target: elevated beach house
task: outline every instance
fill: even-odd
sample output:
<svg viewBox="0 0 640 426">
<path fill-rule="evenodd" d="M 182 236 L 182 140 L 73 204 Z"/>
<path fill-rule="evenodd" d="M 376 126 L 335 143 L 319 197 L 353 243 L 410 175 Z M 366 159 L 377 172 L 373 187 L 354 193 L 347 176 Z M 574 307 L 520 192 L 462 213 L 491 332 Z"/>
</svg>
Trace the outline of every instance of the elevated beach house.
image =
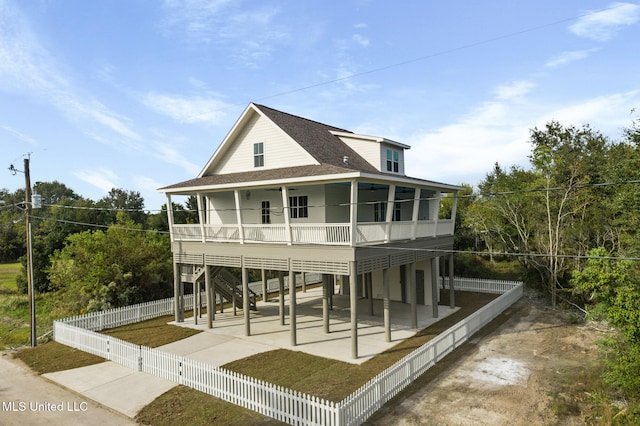
<svg viewBox="0 0 640 426">
<path fill-rule="evenodd" d="M 255 298 L 248 286 L 248 270 L 277 271 L 280 278 L 281 318 L 284 314 L 284 274 L 292 282 L 302 273 L 322 273 L 324 317 L 328 324 L 330 298 L 335 290 L 349 296 L 352 356 L 358 358 L 358 323 L 357 300 L 364 297 L 383 300 L 386 338 L 390 340 L 390 301 L 400 301 L 412 317 L 412 322 L 417 328 L 417 304 L 428 305 L 434 317 L 438 316 L 438 276 L 441 262 L 449 261 L 449 270 L 453 271 L 453 240 L 458 186 L 405 176 L 405 167 L 409 146 L 383 137 L 363 135 L 251 103 L 245 110 L 196 178 L 159 189 L 166 194 L 173 256 L 177 322 L 184 320 L 184 285 L 191 282 L 197 290 L 204 284 L 210 307 L 214 298 L 236 302 L 243 310 L 246 334 L 250 335 L 250 320 Z M 196 196 L 198 209 L 198 223 L 176 223 L 171 198 L 177 196 Z M 296 344 L 296 291 L 289 291 L 289 311 L 292 345 Z M 454 201 L 448 218 L 441 218 L 440 200 L 449 194 Z M 216 309 L 207 309 L 207 323 L 211 328 Z M 229 273 L 229 268 L 237 268 L 242 271 L 240 280 Z M 450 304 L 454 303 L 452 290 Z"/>
</svg>

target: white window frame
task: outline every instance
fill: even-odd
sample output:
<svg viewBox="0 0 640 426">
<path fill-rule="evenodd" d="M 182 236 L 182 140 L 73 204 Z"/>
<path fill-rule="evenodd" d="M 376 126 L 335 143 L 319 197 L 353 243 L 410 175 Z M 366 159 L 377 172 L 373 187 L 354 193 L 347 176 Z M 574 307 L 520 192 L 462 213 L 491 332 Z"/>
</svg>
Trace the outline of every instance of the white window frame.
<svg viewBox="0 0 640 426">
<path fill-rule="evenodd" d="M 254 151 L 254 167 L 264 167 L 264 142 L 253 143 Z"/>
</svg>

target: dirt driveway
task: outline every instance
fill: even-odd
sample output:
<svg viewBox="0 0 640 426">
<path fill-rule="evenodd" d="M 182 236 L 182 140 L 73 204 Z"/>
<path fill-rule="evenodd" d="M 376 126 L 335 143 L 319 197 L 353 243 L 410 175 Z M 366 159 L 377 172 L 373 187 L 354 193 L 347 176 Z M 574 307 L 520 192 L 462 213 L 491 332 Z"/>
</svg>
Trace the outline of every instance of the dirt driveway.
<svg viewBox="0 0 640 426">
<path fill-rule="evenodd" d="M 572 324 L 566 314 L 523 299 L 501 316 L 503 323 L 494 323 L 422 376 L 418 381 L 380 410 L 368 423 L 372 424 L 417 425 L 506 425 L 583 424 L 582 402 L 585 398 L 584 382 L 593 374 L 598 374 L 597 361 L 601 353 L 595 343 L 603 335 L 590 324 Z"/>
</svg>

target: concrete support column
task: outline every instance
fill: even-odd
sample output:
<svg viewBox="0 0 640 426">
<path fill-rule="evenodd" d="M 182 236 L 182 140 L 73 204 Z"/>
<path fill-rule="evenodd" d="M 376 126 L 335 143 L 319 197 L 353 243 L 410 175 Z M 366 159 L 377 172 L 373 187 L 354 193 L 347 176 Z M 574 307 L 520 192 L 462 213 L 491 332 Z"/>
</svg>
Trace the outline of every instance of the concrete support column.
<svg viewBox="0 0 640 426">
<path fill-rule="evenodd" d="M 390 286 L 389 269 L 384 267 L 383 272 L 383 312 L 384 318 L 385 338 L 386 342 L 391 342 L 390 316 Z"/>
<path fill-rule="evenodd" d="M 411 319 L 411 326 L 414 330 L 418 328 L 417 303 L 416 278 L 416 263 L 412 261 L 407 269 L 408 269 L 410 277 L 409 278 L 410 289 Z"/>
<path fill-rule="evenodd" d="M 329 302 L 330 292 L 329 288 L 330 282 L 330 276 L 326 274 L 322 274 L 322 295 L 323 317 L 323 323 L 324 333 L 328 334 L 330 332 L 329 325 Z"/>
<path fill-rule="evenodd" d="M 432 258 L 430 263 L 431 267 L 431 284 L 432 302 L 431 300 L 432 306 L 432 314 L 433 318 L 438 318 L 438 297 L 439 289 L 437 277 L 437 273 L 438 257 Z"/>
<path fill-rule="evenodd" d="M 284 271 L 278 271 L 279 293 L 279 307 L 280 325 L 285 325 L 285 313 L 284 292 L 285 292 L 284 287 Z"/>
<path fill-rule="evenodd" d="M 266 272 L 265 269 L 261 269 L 262 290 L 262 299 L 264 303 L 268 300 L 268 296 Z"/>
<path fill-rule="evenodd" d="M 243 300 L 243 311 L 245 327 L 245 336 L 250 336 L 250 302 L 249 298 L 248 277 L 248 269 L 242 266 L 242 278 Z"/>
<path fill-rule="evenodd" d="M 372 273 L 370 272 L 365 275 L 365 281 L 366 289 L 369 305 L 369 314 L 370 316 L 374 316 L 374 306 L 373 293 L 372 295 L 373 289 L 373 284 Z"/>
<path fill-rule="evenodd" d="M 197 281 L 193 283 L 193 309 L 194 325 L 197 325 L 200 314 L 200 289 L 201 285 L 200 281 Z"/>
<path fill-rule="evenodd" d="M 205 291 L 206 295 L 207 317 L 207 328 L 211 330 L 216 307 L 215 304 L 215 292 L 212 298 L 211 279 L 211 275 L 210 266 L 205 265 Z"/>
<path fill-rule="evenodd" d="M 449 296 L 450 306 L 452 309 L 455 308 L 455 299 L 454 276 L 454 255 L 450 253 L 449 258 L 449 290 L 450 288 Z"/>
<path fill-rule="evenodd" d="M 296 316 L 296 278 L 294 270 L 289 270 L 289 286 L 290 308 L 290 328 L 291 346 L 296 346 L 297 344 Z"/>
<path fill-rule="evenodd" d="M 357 303 L 358 299 L 357 294 L 357 281 L 356 261 L 350 261 L 350 276 L 349 281 L 350 287 L 349 291 L 350 299 L 351 332 L 352 359 L 358 359 L 358 341 L 357 318 Z"/>
<path fill-rule="evenodd" d="M 174 262 L 173 266 L 174 274 L 174 314 L 176 322 L 181 322 L 180 308 L 180 283 L 181 279 L 180 268 L 181 267 L 179 263 Z"/>
</svg>

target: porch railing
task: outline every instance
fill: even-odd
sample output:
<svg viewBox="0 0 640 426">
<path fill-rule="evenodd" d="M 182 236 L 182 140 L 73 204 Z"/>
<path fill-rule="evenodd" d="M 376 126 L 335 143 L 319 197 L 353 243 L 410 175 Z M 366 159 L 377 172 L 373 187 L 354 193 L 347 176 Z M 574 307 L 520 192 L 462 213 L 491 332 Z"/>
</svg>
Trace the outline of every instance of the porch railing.
<svg viewBox="0 0 640 426">
<path fill-rule="evenodd" d="M 219 224 L 202 226 L 198 224 L 173 224 L 173 235 L 174 241 L 225 242 L 244 242 L 340 245 L 351 245 L 350 223 L 329 223 L 315 224 L 303 223 L 301 224 L 292 224 L 290 234 L 285 224 L 242 224 L 242 235 L 237 224 L 227 225 Z M 441 220 L 437 222 L 429 220 L 416 222 L 408 221 L 393 222 L 389 225 L 385 222 L 372 222 L 360 223 L 356 226 L 355 235 L 355 244 L 357 245 L 447 235 L 453 235 L 454 225 L 452 220 Z M 202 232 L 204 228 L 204 239 Z"/>
</svg>

